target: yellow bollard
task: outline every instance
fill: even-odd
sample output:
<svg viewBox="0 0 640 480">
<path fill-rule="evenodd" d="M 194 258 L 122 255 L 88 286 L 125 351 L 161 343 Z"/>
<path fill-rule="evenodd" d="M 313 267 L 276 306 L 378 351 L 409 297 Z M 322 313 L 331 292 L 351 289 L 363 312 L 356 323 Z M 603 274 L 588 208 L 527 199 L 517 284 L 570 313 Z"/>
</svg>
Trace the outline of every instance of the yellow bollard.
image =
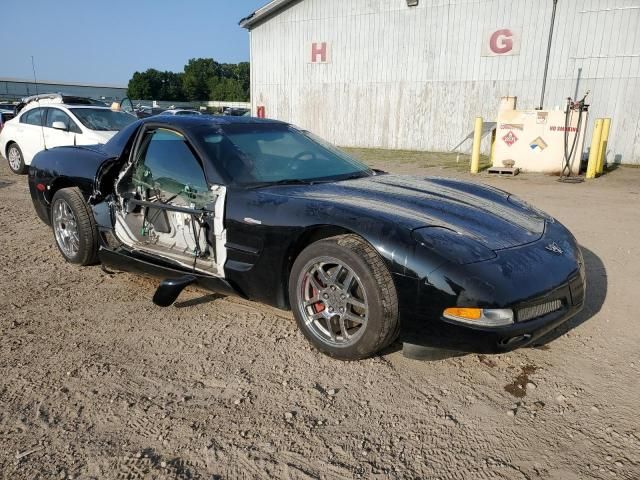
<svg viewBox="0 0 640 480">
<path fill-rule="evenodd" d="M 611 122 L 611 118 L 604 118 L 603 122 L 600 143 L 599 153 L 596 171 L 596 176 L 602 175 L 606 161 L 606 156 L 608 141 L 609 134 Z"/>
<path fill-rule="evenodd" d="M 470 170 L 472 174 L 477 174 L 479 170 L 481 136 L 482 136 L 483 121 L 482 117 L 476 117 L 475 120 L 471 162 L 471 170 Z"/>
<path fill-rule="evenodd" d="M 595 178 L 596 172 L 599 153 L 600 142 L 602 130 L 603 119 L 596 119 L 593 132 L 591 145 L 589 155 L 586 177 L 587 179 L 591 179 Z"/>
</svg>

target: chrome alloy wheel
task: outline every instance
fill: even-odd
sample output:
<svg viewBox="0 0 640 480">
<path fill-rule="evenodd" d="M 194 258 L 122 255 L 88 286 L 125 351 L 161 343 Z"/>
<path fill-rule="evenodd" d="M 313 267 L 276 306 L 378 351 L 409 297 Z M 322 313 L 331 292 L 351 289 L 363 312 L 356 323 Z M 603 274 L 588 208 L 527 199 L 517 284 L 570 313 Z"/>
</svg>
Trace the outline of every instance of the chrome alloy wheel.
<svg viewBox="0 0 640 480">
<path fill-rule="evenodd" d="M 17 171 L 21 169 L 22 165 L 22 161 L 21 154 L 17 146 L 14 145 L 9 148 L 8 155 L 8 161 L 12 170 Z"/>
<path fill-rule="evenodd" d="M 369 311 L 366 294 L 361 281 L 352 269 L 340 260 L 330 257 L 322 257 L 311 260 L 305 267 L 298 281 L 299 300 L 299 309 L 304 315 L 306 324 L 313 335 L 326 344 L 341 347 L 351 345 L 359 340 L 366 328 Z"/>
<path fill-rule="evenodd" d="M 79 251 L 79 236 L 77 222 L 72 210 L 68 203 L 62 199 L 58 199 L 53 207 L 53 227 L 56 240 L 60 248 L 67 257 L 75 257 Z"/>
</svg>

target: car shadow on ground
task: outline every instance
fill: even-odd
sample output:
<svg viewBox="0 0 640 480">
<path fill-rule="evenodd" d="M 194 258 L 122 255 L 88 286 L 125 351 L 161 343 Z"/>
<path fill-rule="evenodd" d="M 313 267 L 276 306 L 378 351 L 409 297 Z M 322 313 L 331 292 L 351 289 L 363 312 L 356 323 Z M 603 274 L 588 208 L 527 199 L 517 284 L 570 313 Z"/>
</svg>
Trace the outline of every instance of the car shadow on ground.
<svg viewBox="0 0 640 480">
<path fill-rule="evenodd" d="M 550 343 L 589 320 L 601 310 L 607 294 L 608 284 L 606 269 L 601 259 L 592 251 L 581 245 L 585 264 L 587 283 L 585 298 L 585 304 L 581 312 L 560 326 L 541 337 L 526 348 L 533 348 L 548 349 Z M 382 351 L 379 355 L 387 355 L 402 350 L 404 356 L 411 359 L 427 361 L 437 361 L 466 355 L 467 353 L 438 348 L 426 339 L 423 344 L 404 343 L 397 341 Z"/>
<path fill-rule="evenodd" d="M 216 299 L 223 298 L 224 295 L 212 293 L 213 294 L 208 294 L 203 296 L 191 299 L 174 303 L 174 307 L 181 308 L 191 307 L 211 302 L 215 301 Z"/>
</svg>

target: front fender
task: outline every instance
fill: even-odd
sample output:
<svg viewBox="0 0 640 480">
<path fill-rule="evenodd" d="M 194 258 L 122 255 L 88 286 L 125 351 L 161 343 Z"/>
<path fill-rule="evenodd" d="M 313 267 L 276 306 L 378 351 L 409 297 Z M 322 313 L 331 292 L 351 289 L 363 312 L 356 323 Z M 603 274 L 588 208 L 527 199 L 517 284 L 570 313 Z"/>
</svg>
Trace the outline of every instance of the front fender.
<svg viewBox="0 0 640 480">
<path fill-rule="evenodd" d="M 266 192 L 251 190 L 230 190 L 227 195 L 225 226 L 227 230 L 227 261 L 225 265 L 225 277 L 240 291 L 249 298 L 283 308 L 288 307 L 287 294 L 289 267 L 295 259 L 289 257 L 300 252 L 306 239 L 313 241 L 326 235 L 320 233 L 320 237 L 308 234 L 313 231 L 357 234 L 373 246 L 383 258 L 394 277 L 418 278 L 426 272 L 434 271 L 444 261 L 436 255 L 421 255 L 419 267 L 413 260 L 418 243 L 411 237 L 411 230 L 375 216 L 375 212 L 359 212 L 348 204 L 314 201 L 304 199 L 270 195 Z"/>
</svg>

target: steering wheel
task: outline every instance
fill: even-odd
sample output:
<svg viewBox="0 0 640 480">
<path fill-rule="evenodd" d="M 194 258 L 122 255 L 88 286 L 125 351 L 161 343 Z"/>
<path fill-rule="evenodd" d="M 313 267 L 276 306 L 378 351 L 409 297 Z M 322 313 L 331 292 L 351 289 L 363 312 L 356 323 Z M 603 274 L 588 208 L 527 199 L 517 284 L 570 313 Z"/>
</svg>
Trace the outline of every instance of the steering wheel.
<svg viewBox="0 0 640 480">
<path fill-rule="evenodd" d="M 302 151 L 294 156 L 294 159 L 297 160 L 303 160 L 303 157 L 308 156 L 312 157 L 308 159 L 313 159 L 317 158 L 315 153 L 310 151 Z"/>
<path fill-rule="evenodd" d="M 309 151 L 302 151 L 294 156 L 292 160 L 288 163 L 288 167 L 292 170 L 297 170 L 299 165 L 300 161 L 317 159 L 316 153 Z"/>
</svg>

